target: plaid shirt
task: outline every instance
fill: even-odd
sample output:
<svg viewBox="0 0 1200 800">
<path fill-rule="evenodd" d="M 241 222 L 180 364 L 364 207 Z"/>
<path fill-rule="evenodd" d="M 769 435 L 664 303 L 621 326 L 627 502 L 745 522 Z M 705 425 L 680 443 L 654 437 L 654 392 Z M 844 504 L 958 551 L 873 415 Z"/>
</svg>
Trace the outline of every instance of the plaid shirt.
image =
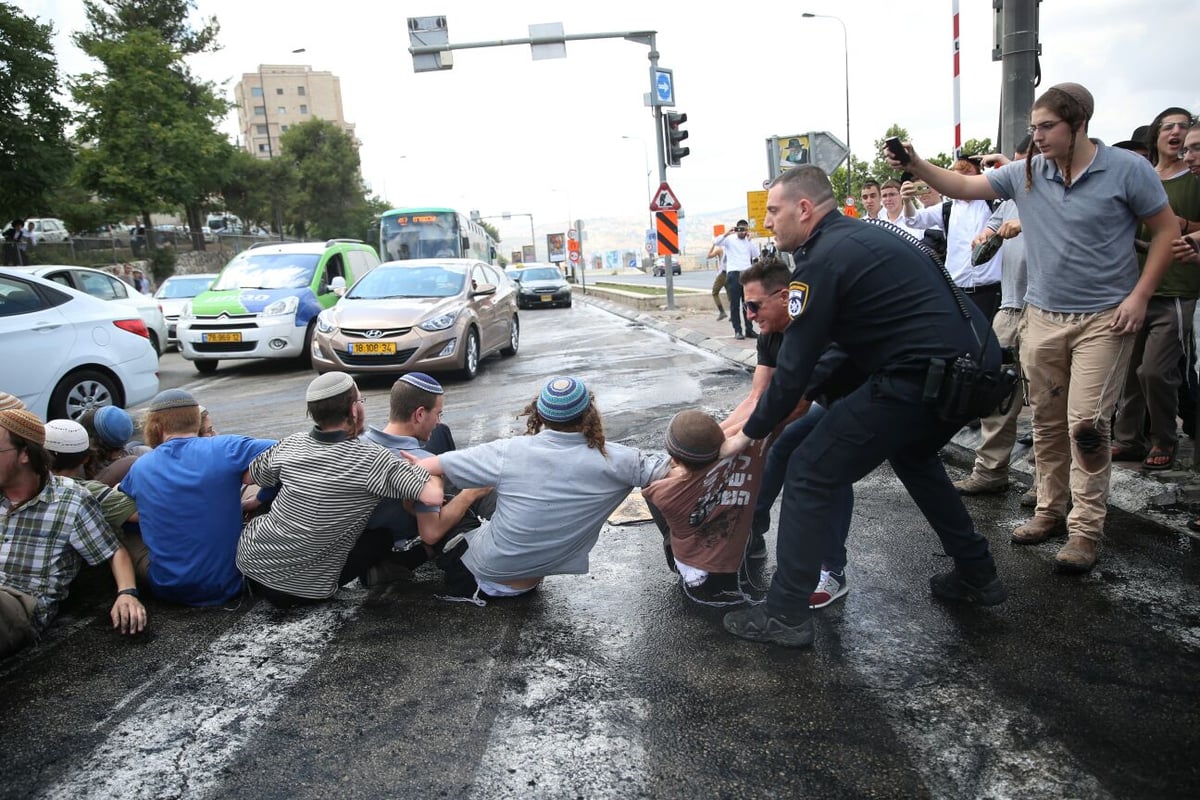
<svg viewBox="0 0 1200 800">
<path fill-rule="evenodd" d="M 59 601 L 66 598 L 69 585 L 85 561 L 92 566 L 109 560 L 118 550 L 119 542 L 106 522 L 98 504 L 84 487 L 69 479 L 52 476 L 38 495 L 14 510 L 5 495 L 0 494 L 0 584 L 30 594 L 38 599 L 33 622 L 36 629 L 43 630 L 54 619 Z"/>
</svg>

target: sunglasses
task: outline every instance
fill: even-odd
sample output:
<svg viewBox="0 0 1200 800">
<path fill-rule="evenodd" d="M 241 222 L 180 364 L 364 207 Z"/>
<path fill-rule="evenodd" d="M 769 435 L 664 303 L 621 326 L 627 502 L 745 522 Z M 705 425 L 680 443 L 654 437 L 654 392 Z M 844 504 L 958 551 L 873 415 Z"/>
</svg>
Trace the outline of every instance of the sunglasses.
<svg viewBox="0 0 1200 800">
<path fill-rule="evenodd" d="M 767 295 L 767 297 L 759 301 L 752 301 L 748 300 L 744 302 L 746 309 L 752 313 L 758 314 L 767 298 L 773 297 L 773 296 L 787 291 L 787 288 L 782 288 Z"/>
</svg>

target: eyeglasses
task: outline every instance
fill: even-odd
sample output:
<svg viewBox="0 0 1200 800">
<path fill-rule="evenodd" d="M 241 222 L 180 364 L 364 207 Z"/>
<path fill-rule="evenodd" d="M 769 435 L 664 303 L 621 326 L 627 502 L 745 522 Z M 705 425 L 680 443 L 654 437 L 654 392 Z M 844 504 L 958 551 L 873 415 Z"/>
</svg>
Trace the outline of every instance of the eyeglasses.
<svg viewBox="0 0 1200 800">
<path fill-rule="evenodd" d="M 1027 131 L 1028 134 L 1033 135 L 1039 132 L 1046 134 L 1058 125 L 1065 121 L 1061 119 L 1053 122 L 1045 122 L 1040 124 L 1028 126 Z"/>
<path fill-rule="evenodd" d="M 749 312 L 757 314 L 760 310 L 766 299 L 783 292 L 787 291 L 786 287 L 770 293 L 763 300 L 757 301 L 745 300 L 744 305 Z"/>
<path fill-rule="evenodd" d="M 1189 120 L 1189 122 L 1168 122 L 1160 125 L 1160 131 L 1183 130 L 1189 130 L 1192 124 Z"/>
</svg>

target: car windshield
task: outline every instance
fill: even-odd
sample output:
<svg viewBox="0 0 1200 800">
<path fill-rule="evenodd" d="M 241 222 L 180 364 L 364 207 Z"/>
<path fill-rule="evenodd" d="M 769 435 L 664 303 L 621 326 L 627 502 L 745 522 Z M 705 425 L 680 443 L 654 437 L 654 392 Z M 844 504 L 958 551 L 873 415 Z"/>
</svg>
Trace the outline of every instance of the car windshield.
<svg viewBox="0 0 1200 800">
<path fill-rule="evenodd" d="M 523 270 L 520 278 L 524 281 L 547 280 L 555 280 L 560 278 L 561 274 L 556 268 L 535 268 Z"/>
<path fill-rule="evenodd" d="M 465 276 L 463 269 L 438 266 L 416 267 L 390 267 L 377 268 L 362 278 L 346 296 L 351 299 L 421 298 L 451 297 L 460 294 L 464 286 Z"/>
<path fill-rule="evenodd" d="M 164 282 L 154 296 L 159 299 L 181 299 L 192 298 L 206 290 L 213 281 L 213 277 L 206 276 L 202 277 L 173 277 Z"/>
<path fill-rule="evenodd" d="M 262 253 L 254 255 L 245 255 L 229 263 L 222 272 L 212 287 L 214 291 L 257 288 L 264 289 L 303 288 L 310 286 L 320 258 L 319 254 L 291 253 Z"/>
</svg>

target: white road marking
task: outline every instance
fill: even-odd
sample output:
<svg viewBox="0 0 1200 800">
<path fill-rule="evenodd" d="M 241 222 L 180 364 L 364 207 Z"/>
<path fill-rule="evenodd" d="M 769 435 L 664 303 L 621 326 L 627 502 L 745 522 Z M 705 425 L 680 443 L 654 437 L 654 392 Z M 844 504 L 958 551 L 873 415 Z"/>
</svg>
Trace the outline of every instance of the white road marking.
<svg viewBox="0 0 1200 800">
<path fill-rule="evenodd" d="M 261 602 L 194 660 L 191 665 L 145 697 L 125 719 L 108 733 L 103 743 L 76 763 L 62 779 L 38 795 L 48 800 L 66 797 L 111 798 L 204 798 L 219 788 L 222 770 L 269 719 L 284 698 L 314 664 L 339 630 L 357 615 L 363 598 L 343 593 L 337 602 L 289 612 L 282 621 L 275 618 L 280 614 Z"/>
</svg>

